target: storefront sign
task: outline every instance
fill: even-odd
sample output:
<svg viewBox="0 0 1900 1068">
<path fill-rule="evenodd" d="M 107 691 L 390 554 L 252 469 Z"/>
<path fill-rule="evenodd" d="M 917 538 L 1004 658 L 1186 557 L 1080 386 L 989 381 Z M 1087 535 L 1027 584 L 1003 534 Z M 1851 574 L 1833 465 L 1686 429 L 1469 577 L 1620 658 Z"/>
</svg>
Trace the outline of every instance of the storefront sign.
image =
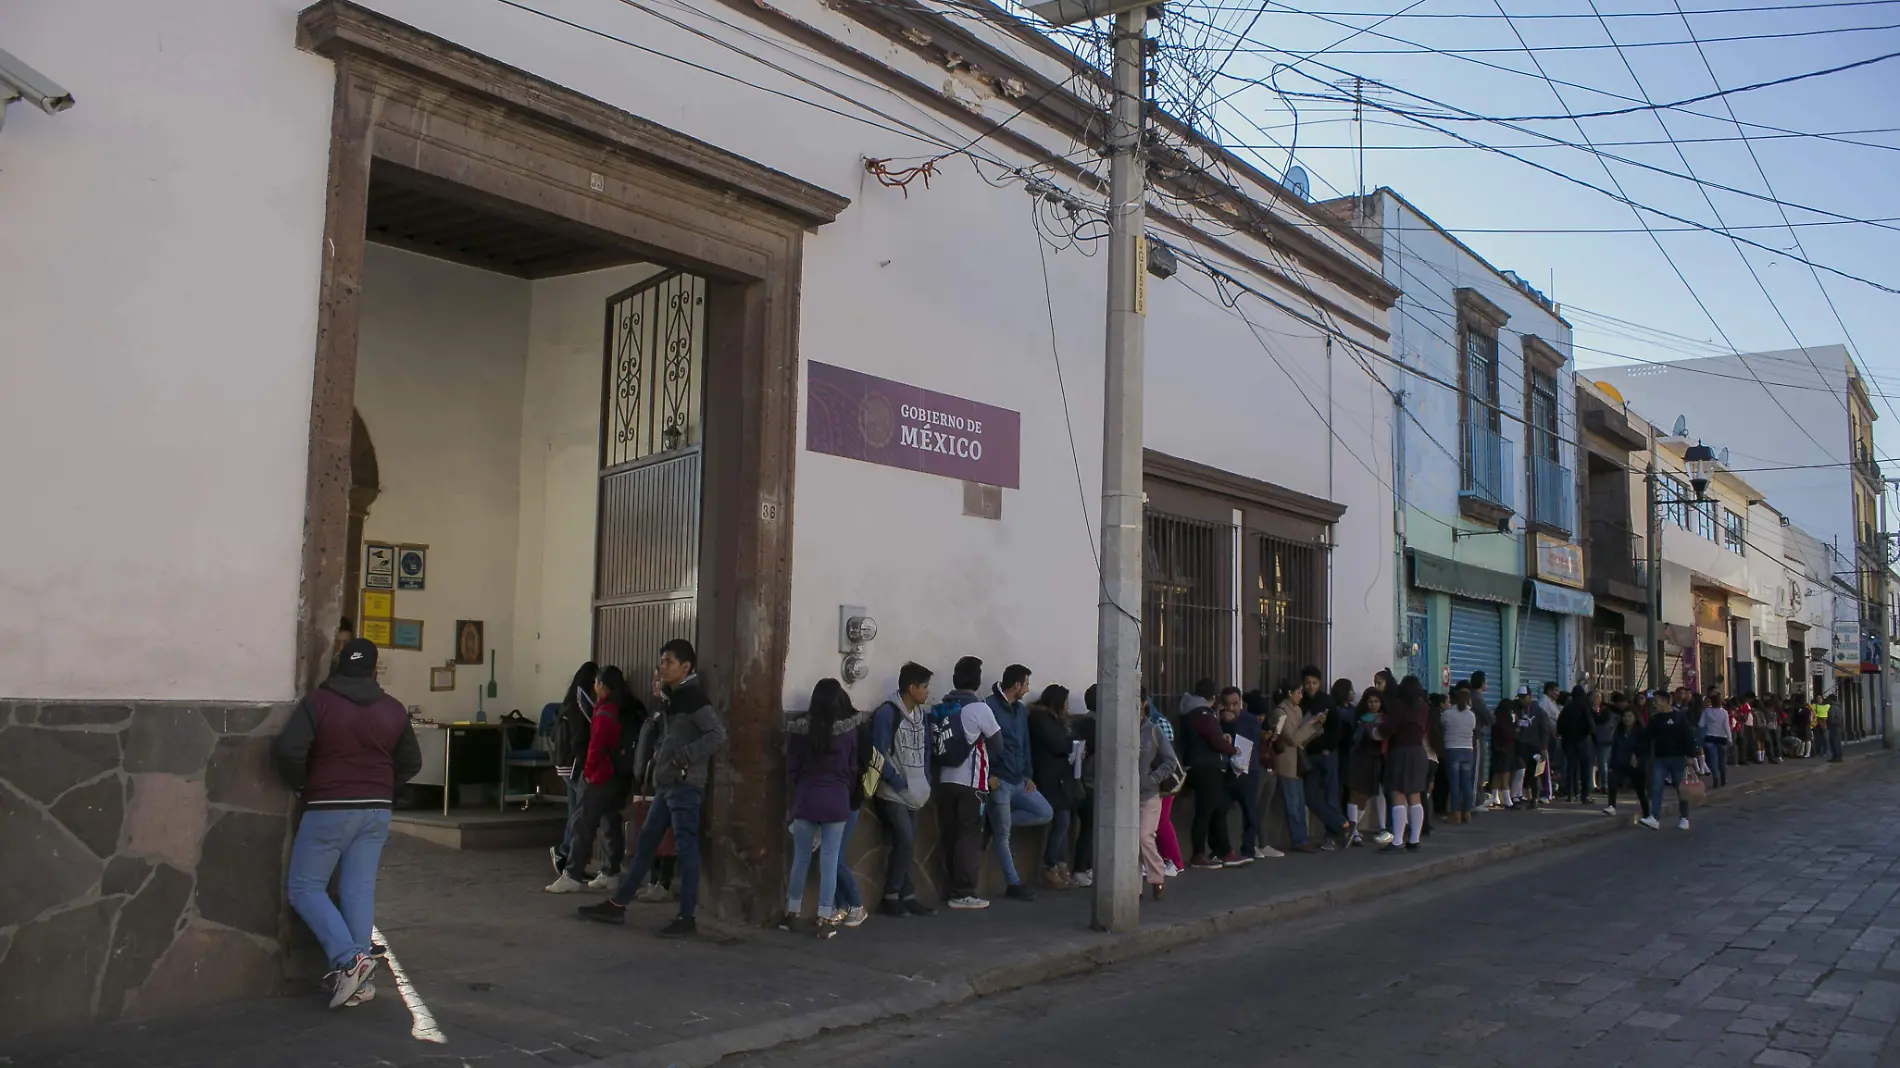
<svg viewBox="0 0 1900 1068">
<path fill-rule="evenodd" d="M 1583 557 L 1581 547 L 1574 543 L 1539 533 L 1535 540 L 1533 567 L 1535 577 L 1550 582 L 1558 583 L 1579 589 L 1584 586 Z"/>
<path fill-rule="evenodd" d="M 1861 638 L 1858 620 L 1836 620 L 1833 625 L 1832 652 L 1834 666 L 1837 674 L 1856 675 L 1860 674 L 1861 656 Z"/>
<path fill-rule="evenodd" d="M 1593 616 L 1595 608 L 1593 597 L 1589 593 L 1533 580 L 1530 584 L 1532 588 L 1532 606 L 1538 609 L 1551 612 L 1581 616 Z"/>
<path fill-rule="evenodd" d="M 808 363 L 808 450 L 968 481 L 1011 488 L 1020 488 L 1020 413 L 820 363 Z"/>
</svg>

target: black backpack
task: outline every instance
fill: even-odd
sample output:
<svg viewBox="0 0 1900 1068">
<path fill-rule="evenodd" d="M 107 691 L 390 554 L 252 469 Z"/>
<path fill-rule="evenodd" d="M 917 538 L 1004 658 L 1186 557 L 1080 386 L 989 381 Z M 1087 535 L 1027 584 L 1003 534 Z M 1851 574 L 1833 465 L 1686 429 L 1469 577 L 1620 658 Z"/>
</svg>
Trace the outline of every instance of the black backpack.
<svg viewBox="0 0 1900 1068">
<path fill-rule="evenodd" d="M 971 738 L 963 721 L 963 704 L 952 705 L 946 701 L 935 706 L 931 711 L 930 734 L 931 754 L 935 764 L 940 767 L 957 767 L 968 761 L 975 746 L 981 742 Z"/>
<path fill-rule="evenodd" d="M 619 736 L 611 752 L 612 763 L 616 779 L 634 779 L 639 769 L 634 766 L 639 739 L 647 714 L 645 707 L 636 704 L 632 708 L 617 710 L 617 717 L 620 727 Z"/>
</svg>

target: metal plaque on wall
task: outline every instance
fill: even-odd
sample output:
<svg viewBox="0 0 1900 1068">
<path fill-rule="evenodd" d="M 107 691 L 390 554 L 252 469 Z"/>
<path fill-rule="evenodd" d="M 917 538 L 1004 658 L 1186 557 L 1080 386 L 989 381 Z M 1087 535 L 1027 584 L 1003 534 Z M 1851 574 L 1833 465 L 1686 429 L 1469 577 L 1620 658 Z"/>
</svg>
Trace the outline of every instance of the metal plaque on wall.
<svg viewBox="0 0 1900 1068">
<path fill-rule="evenodd" d="M 809 402 L 807 448 L 812 451 L 994 486 L 1020 488 L 1020 413 L 820 363 L 808 363 Z"/>
</svg>

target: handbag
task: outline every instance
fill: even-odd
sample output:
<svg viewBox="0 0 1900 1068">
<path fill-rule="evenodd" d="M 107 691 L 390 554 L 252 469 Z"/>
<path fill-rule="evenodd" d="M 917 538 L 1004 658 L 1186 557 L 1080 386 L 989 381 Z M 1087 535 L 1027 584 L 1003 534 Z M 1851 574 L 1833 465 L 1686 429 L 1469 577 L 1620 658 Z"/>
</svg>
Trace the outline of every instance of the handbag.
<svg viewBox="0 0 1900 1068">
<path fill-rule="evenodd" d="M 867 801 L 873 797 L 880 782 L 885 763 L 884 755 L 874 747 L 870 747 L 870 754 L 860 778 L 859 784 L 862 798 Z"/>
<path fill-rule="evenodd" d="M 1700 802 L 1706 797 L 1706 785 L 1698 774 L 1693 771 L 1686 771 L 1682 780 L 1678 785 L 1678 793 L 1681 798 L 1687 801 Z"/>
</svg>

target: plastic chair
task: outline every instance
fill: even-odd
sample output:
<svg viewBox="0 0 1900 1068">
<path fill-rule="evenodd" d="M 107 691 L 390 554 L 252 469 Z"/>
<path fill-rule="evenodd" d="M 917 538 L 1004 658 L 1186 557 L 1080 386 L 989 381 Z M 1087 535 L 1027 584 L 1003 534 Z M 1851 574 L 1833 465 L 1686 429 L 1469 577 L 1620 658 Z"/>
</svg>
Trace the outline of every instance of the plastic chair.
<svg viewBox="0 0 1900 1068">
<path fill-rule="evenodd" d="M 530 791 L 509 791 L 509 785 L 517 768 L 532 771 L 553 768 L 552 735 L 560 707 L 558 703 L 549 703 L 543 707 L 537 729 L 526 748 L 516 748 L 514 742 L 515 728 L 505 721 L 502 726 L 504 749 L 503 788 L 501 792 L 500 806 L 503 811 L 510 802 L 521 802 L 523 810 L 527 810 L 541 794 L 538 784 Z"/>
</svg>

